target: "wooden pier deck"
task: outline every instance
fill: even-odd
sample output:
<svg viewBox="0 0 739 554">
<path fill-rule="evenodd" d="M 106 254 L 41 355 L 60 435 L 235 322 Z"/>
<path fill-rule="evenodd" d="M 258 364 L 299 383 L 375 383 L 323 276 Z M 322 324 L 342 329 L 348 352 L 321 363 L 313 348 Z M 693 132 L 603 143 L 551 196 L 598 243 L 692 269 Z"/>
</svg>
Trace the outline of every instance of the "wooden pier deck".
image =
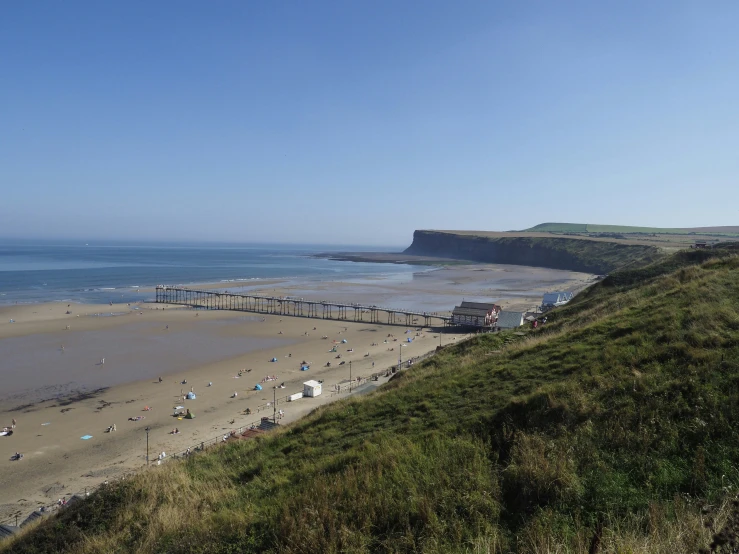
<svg viewBox="0 0 739 554">
<path fill-rule="evenodd" d="M 321 301 L 313 301 L 291 297 L 273 297 L 200 290 L 160 285 L 156 287 L 156 303 L 181 305 L 208 310 L 228 310 L 333 320 L 378 323 L 393 325 L 430 327 L 434 325 L 451 325 L 451 317 L 434 313 L 403 310 L 384 307 Z"/>
</svg>

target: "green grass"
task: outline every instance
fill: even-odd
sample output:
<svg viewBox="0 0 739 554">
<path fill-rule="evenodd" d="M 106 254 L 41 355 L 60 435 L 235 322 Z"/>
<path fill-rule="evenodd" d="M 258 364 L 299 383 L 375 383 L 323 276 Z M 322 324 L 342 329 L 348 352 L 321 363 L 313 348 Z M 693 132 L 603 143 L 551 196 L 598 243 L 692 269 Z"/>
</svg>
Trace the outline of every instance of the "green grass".
<svg viewBox="0 0 739 554">
<path fill-rule="evenodd" d="M 634 234 L 677 234 L 682 235 L 694 232 L 694 230 L 689 228 L 664 228 L 614 225 L 584 224 L 572 223 L 543 223 L 523 231 L 528 232 L 578 233 L 611 233 Z M 711 230 L 710 234 L 725 234 L 734 236 L 738 233 L 730 232 L 724 232 L 720 230 Z"/>
<path fill-rule="evenodd" d="M 739 256 L 729 246 L 719 252 L 686 252 L 642 269 L 612 275 L 551 315 L 549 324 L 522 337 L 509 333 L 481 336 L 445 350 L 392 380 L 376 393 L 320 408 L 304 420 L 267 438 L 230 444 L 180 463 L 169 464 L 104 489 L 11 542 L 5 552 L 338 552 L 587 552 L 595 536 L 605 552 L 696 552 L 729 517 L 728 499 L 739 484 Z M 710 518 L 700 508 L 711 503 Z"/>
</svg>

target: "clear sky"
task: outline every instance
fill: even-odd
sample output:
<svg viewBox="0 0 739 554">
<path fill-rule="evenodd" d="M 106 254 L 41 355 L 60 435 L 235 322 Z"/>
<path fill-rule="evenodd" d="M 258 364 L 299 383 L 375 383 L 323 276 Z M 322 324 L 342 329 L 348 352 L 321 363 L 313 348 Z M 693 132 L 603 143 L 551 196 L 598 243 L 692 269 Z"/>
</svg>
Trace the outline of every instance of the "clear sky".
<svg viewBox="0 0 739 554">
<path fill-rule="evenodd" d="M 739 1 L 619 0 L 570 2 L 389 0 L 283 1 L 143 1 L 95 2 L 4 2 L 0 8 L 0 237 L 115 238 L 389 244 L 408 244 L 416 228 L 503 230 L 520 229 L 548 221 L 676 227 L 739 224 Z"/>
</svg>

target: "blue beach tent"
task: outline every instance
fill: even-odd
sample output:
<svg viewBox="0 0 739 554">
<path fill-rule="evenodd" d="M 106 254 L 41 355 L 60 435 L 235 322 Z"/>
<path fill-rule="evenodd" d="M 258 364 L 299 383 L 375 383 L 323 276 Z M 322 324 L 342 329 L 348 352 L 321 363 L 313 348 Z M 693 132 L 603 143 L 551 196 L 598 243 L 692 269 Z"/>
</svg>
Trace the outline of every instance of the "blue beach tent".
<svg viewBox="0 0 739 554">
<path fill-rule="evenodd" d="M 262 390 L 262 386 L 260 384 L 256 384 L 254 390 L 260 391 Z"/>
<path fill-rule="evenodd" d="M 195 399 L 196 399 L 196 395 L 192 392 L 188 392 L 186 396 L 186 398 L 190 400 Z"/>
</svg>

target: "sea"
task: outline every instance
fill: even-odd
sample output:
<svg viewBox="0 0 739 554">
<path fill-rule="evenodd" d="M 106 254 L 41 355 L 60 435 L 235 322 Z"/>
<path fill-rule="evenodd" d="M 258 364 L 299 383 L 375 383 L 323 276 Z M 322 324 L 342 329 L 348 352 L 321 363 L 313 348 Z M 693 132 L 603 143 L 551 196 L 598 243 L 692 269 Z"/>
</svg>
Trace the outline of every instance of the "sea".
<svg viewBox="0 0 739 554">
<path fill-rule="evenodd" d="M 260 281 L 278 278 L 294 284 L 331 280 L 360 281 L 370 278 L 382 278 L 394 281 L 409 280 L 414 272 L 429 270 L 425 267 L 408 265 L 339 261 L 315 257 L 315 254 L 336 251 L 398 251 L 397 247 L 338 246 L 319 245 L 207 244 L 41 241 L 26 241 L 0 240 L 0 305 L 57 301 L 93 303 L 149 301 L 155 296 L 152 288 L 159 284 L 176 285 L 192 285 L 206 283 L 223 283 L 224 289 L 237 287 L 242 290 L 260 287 Z"/>
</svg>

